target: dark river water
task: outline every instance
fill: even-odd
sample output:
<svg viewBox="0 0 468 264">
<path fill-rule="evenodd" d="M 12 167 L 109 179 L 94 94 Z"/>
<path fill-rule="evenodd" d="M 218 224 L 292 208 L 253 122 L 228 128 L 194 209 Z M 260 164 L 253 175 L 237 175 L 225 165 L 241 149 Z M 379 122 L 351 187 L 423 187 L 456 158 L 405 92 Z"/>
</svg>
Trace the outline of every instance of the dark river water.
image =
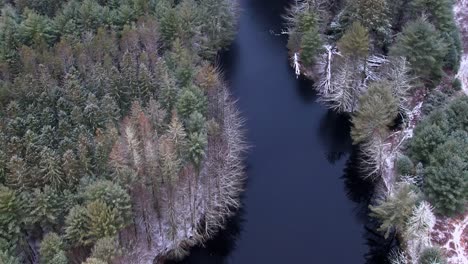
<svg viewBox="0 0 468 264">
<path fill-rule="evenodd" d="M 277 36 L 284 24 L 281 16 L 291 1 L 279 0 L 240 0 L 241 11 L 238 35 L 230 50 L 223 55 L 220 61 L 233 94 L 238 100 L 238 105 L 246 120 L 247 141 L 251 147 L 246 158 L 248 180 L 243 201 L 244 206 L 229 222 L 225 230 L 204 246 L 193 249 L 190 256 L 181 263 L 230 263 L 235 264 L 282 263 L 343 264 L 384 263 L 379 254 L 385 253 L 386 246 L 378 244 L 378 236 L 373 235 L 369 226 L 366 209 L 371 185 L 358 179 L 352 165 L 354 160 L 349 134 L 349 125 L 346 118 L 337 116 L 318 103 L 310 82 L 296 78 L 293 69 L 289 66 L 286 45 L 286 36 Z"/>
</svg>

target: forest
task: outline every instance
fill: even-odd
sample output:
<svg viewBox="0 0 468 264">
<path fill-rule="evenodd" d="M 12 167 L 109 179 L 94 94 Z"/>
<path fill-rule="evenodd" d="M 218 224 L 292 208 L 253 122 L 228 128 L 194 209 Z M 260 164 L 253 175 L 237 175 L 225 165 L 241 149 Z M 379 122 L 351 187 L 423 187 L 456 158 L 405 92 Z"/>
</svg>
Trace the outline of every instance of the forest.
<svg viewBox="0 0 468 264">
<path fill-rule="evenodd" d="M 29 263 L 53 264 L 151 263 L 159 259 L 184 257 L 190 247 L 207 239 L 221 227 L 225 219 L 239 205 L 238 198 L 243 182 L 243 167 L 241 156 L 245 148 L 241 129 L 242 121 L 215 62 L 217 53 L 228 46 L 235 36 L 237 7 L 233 1 L 223 0 L 1 0 L 0 24 L 0 263 L 10 264 Z"/>
<path fill-rule="evenodd" d="M 468 97 L 462 90 L 462 82 L 457 78 L 463 49 L 461 35 L 455 19 L 454 10 L 455 0 L 402 0 L 396 1 L 374 0 L 326 1 L 318 0 L 298 1 L 289 8 L 285 17 L 288 27 L 283 33 L 288 35 L 288 47 L 295 72 L 313 80 L 320 101 L 332 110 L 349 116 L 352 125 L 351 134 L 353 142 L 360 150 L 360 168 L 362 177 L 375 183 L 374 199 L 369 206 L 369 215 L 379 223 L 379 231 L 388 239 L 397 237 L 400 249 L 388 256 L 391 264 L 416 263 L 425 264 L 438 263 L 463 263 L 463 257 L 455 254 L 434 236 L 437 226 L 448 225 L 467 218 L 468 196 Z"/>
</svg>

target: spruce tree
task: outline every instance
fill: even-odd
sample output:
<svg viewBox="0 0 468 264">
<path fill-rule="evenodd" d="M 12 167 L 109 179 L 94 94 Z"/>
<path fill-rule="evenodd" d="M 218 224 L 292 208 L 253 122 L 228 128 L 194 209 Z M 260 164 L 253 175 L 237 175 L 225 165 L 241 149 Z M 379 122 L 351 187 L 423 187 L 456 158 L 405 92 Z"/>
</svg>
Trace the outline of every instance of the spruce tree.
<svg viewBox="0 0 468 264">
<path fill-rule="evenodd" d="M 442 67 L 444 64 L 444 59 L 447 53 L 447 46 L 446 44 L 432 24 L 421 18 L 406 25 L 398 37 L 390 52 L 393 56 L 401 56 L 406 58 L 410 64 L 413 73 L 423 81 L 428 84 L 434 86 L 438 84 L 442 75 Z"/>
</svg>

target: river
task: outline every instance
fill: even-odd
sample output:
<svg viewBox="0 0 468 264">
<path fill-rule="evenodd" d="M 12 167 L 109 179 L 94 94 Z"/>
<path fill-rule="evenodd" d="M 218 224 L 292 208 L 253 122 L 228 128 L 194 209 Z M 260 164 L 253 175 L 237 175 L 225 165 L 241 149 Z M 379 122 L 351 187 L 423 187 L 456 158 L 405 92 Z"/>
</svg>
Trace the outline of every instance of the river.
<svg viewBox="0 0 468 264">
<path fill-rule="evenodd" d="M 310 82 L 295 77 L 293 69 L 289 66 L 285 35 L 278 35 L 283 25 L 282 15 L 291 1 L 281 0 L 240 0 L 241 9 L 238 35 L 230 50 L 221 57 L 221 65 L 232 92 L 246 121 L 245 127 L 250 148 L 246 158 L 248 180 L 243 200 L 244 207 L 229 221 L 226 229 L 203 247 L 196 247 L 183 263 L 230 263 L 234 264 L 265 263 L 361 264 L 366 263 L 383 263 L 369 258 L 369 244 L 374 241 L 365 227 L 367 220 L 367 197 L 372 188 L 368 183 L 358 180 L 350 165 L 351 145 L 349 134 L 349 125 L 346 118 L 337 116 L 318 103 Z"/>
</svg>

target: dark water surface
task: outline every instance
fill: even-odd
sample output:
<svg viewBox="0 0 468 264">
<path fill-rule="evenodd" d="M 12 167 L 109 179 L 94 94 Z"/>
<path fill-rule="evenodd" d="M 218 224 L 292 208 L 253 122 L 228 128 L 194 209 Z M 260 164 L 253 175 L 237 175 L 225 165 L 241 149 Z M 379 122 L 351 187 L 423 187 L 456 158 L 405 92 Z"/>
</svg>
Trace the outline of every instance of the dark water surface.
<svg viewBox="0 0 468 264">
<path fill-rule="evenodd" d="M 240 0 L 242 10 L 238 35 L 230 50 L 220 60 L 234 96 L 239 99 L 238 105 L 246 120 L 247 140 L 251 147 L 246 159 L 248 180 L 242 209 L 228 224 L 226 229 L 205 246 L 193 249 L 191 255 L 181 263 L 216 263 L 253 264 L 263 263 L 362 264 L 367 262 L 370 242 L 365 226 L 367 220 L 365 211 L 366 195 L 371 188 L 368 184 L 352 178 L 348 161 L 351 151 L 349 128 L 346 118 L 338 117 L 316 102 L 316 97 L 309 82 L 296 79 L 293 69 L 289 67 L 285 36 L 277 36 L 283 26 L 281 17 L 290 1 L 282 0 Z"/>
</svg>

